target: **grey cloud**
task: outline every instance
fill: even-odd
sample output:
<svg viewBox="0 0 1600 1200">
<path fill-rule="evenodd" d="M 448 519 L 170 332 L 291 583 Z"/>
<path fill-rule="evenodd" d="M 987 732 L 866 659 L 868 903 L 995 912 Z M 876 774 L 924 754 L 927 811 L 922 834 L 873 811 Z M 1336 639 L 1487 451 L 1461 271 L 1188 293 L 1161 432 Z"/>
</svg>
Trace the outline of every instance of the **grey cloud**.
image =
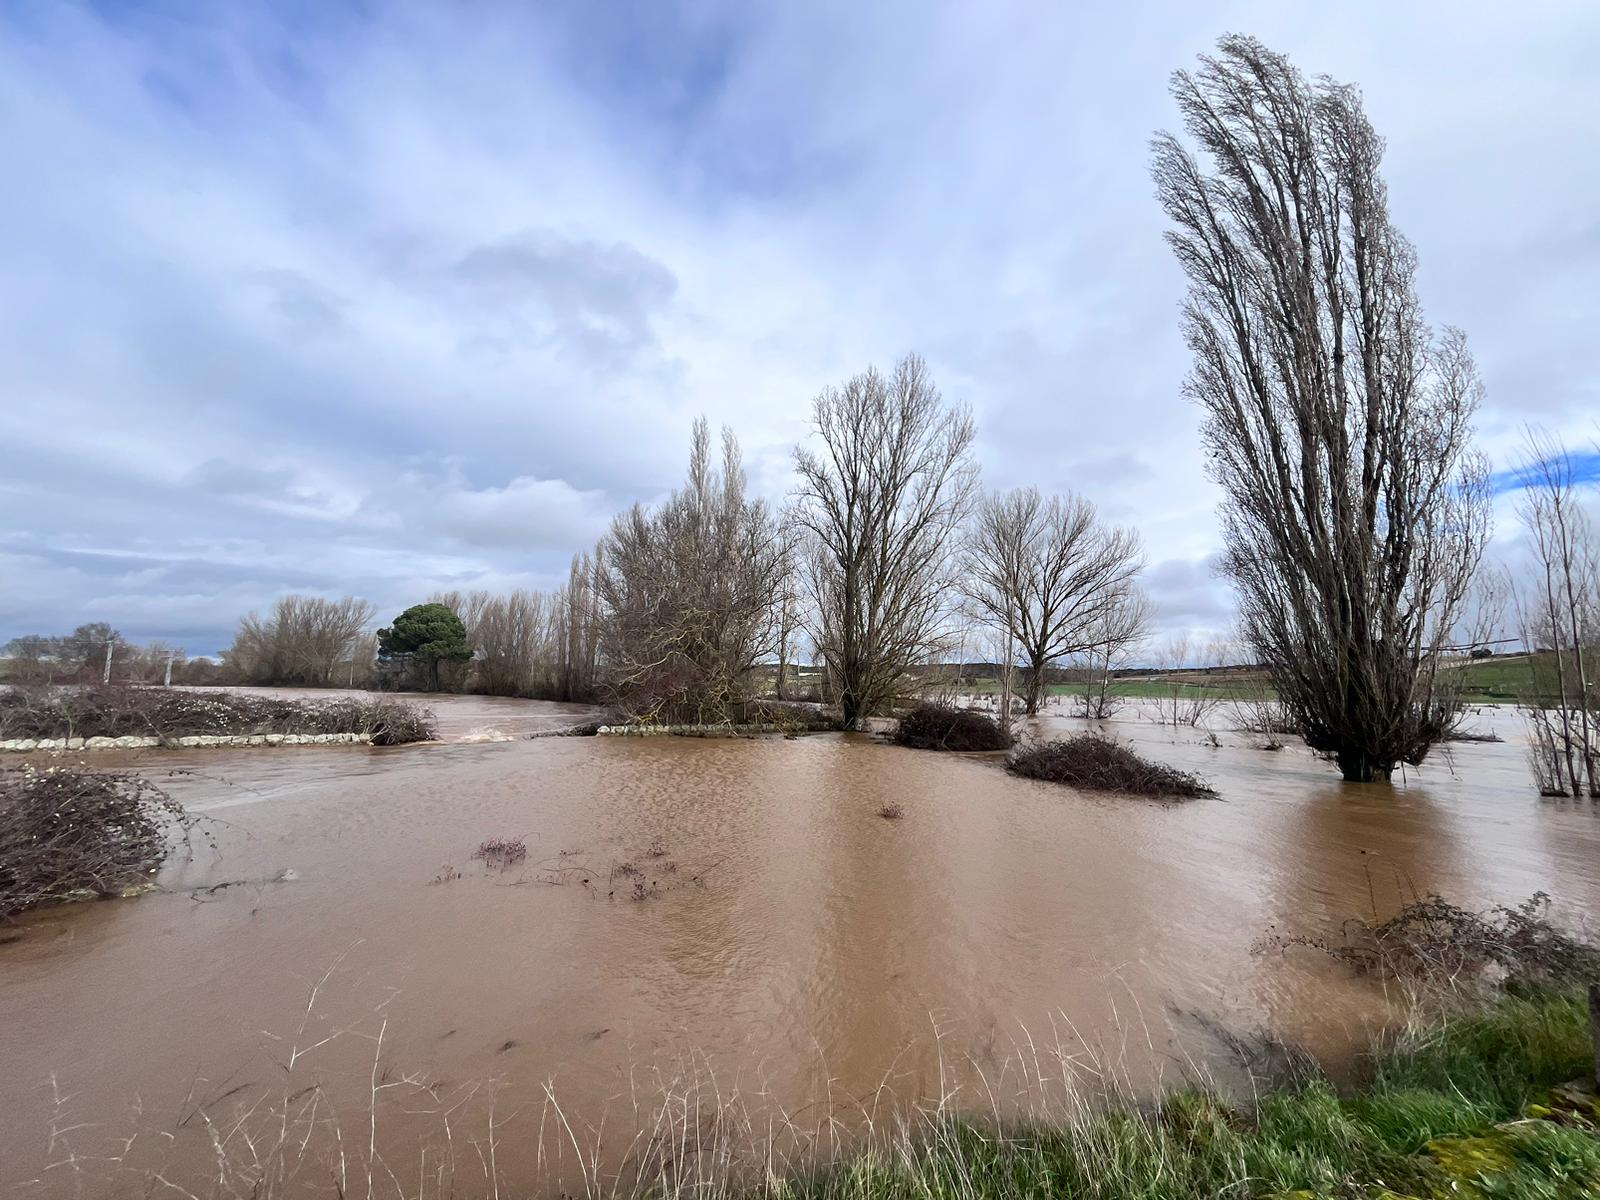
<svg viewBox="0 0 1600 1200">
<path fill-rule="evenodd" d="M 1231 621 L 1233 607 L 1226 583 L 1216 577 L 1212 560 L 1168 559 L 1149 568 L 1143 578 L 1143 585 L 1157 605 L 1157 627 L 1163 633 L 1225 634 Z"/>
<path fill-rule="evenodd" d="M 568 238 L 549 230 L 531 230 L 473 248 L 452 268 L 452 276 L 477 303 L 504 313 L 515 313 L 534 326 L 545 329 L 583 358 L 625 356 L 655 341 L 652 320 L 674 298 L 678 280 L 664 265 L 629 245 Z"/>
</svg>

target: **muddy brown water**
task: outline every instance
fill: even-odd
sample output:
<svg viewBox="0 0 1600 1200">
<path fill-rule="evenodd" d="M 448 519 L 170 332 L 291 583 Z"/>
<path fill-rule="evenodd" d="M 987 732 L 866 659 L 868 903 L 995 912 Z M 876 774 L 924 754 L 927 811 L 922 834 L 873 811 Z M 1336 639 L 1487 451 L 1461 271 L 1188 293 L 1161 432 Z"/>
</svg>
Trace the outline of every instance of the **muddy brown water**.
<svg viewBox="0 0 1600 1200">
<path fill-rule="evenodd" d="M 358 1178 L 370 1145 L 383 1160 L 379 1195 L 491 1195 L 495 1178 L 519 1195 L 580 1186 L 643 1157 L 638 1131 L 660 1121 L 686 1140 L 736 1112 L 756 1141 L 780 1123 L 797 1146 L 809 1131 L 847 1132 L 946 1096 L 952 1107 L 1024 1114 L 1063 1079 L 1116 1079 L 1137 1091 L 1227 1066 L 1215 1029 L 1274 1032 L 1343 1068 L 1390 1011 L 1372 985 L 1313 955 L 1252 953 L 1266 929 L 1314 930 L 1430 890 L 1473 904 L 1512 901 L 1544 888 L 1577 920 L 1600 907 L 1600 809 L 1531 798 L 1511 712 L 1489 717 L 1512 741 L 1465 745 L 1392 786 L 1348 787 L 1303 751 L 1262 752 L 1224 731 L 1222 748 L 1130 717 L 1115 728 L 1155 757 L 1205 774 L 1221 798 L 1173 806 L 1080 794 L 1007 776 L 992 758 L 906 752 L 858 734 L 736 740 L 562 738 L 404 747 L 152 752 L 94 759 L 141 769 L 206 818 L 210 839 L 163 870 L 157 894 L 38 913 L 0 934 L 0 1182 L 27 1195 L 118 1195 L 155 1173 L 210 1196 L 220 1143 L 234 1166 L 284 1140 L 298 1157 L 288 1193 L 329 1191 L 342 1170 Z M 531 702 L 437 699 L 448 736 L 481 738 L 572 723 L 586 711 Z M 503 871 L 472 857 L 486 838 L 523 838 L 528 857 Z"/>
</svg>

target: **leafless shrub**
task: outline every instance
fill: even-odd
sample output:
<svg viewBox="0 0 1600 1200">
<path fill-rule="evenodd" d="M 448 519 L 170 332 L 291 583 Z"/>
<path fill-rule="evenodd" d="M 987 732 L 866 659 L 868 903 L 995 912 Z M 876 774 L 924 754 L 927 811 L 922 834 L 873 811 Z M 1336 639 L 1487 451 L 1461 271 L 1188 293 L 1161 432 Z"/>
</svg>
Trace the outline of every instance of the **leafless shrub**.
<svg viewBox="0 0 1600 1200">
<path fill-rule="evenodd" d="M 357 728 L 355 732 L 368 732 L 372 745 L 389 746 L 434 740 L 436 733 L 432 711 L 415 705 L 389 700 L 368 703 L 362 701 L 360 715 L 350 718 L 364 723 L 364 729 Z"/>
<path fill-rule="evenodd" d="M 1144 759 L 1127 746 L 1096 733 L 1088 733 L 1019 749 L 1006 766 L 1014 774 L 1084 789 L 1162 798 L 1189 798 L 1211 796 L 1216 793 L 1197 776 Z"/>
<path fill-rule="evenodd" d="M 886 820 L 894 821 L 902 819 L 904 815 L 904 808 L 897 802 L 887 802 L 877 810 L 877 815 Z"/>
<path fill-rule="evenodd" d="M 1181 635 L 1170 640 L 1162 654 L 1163 664 L 1168 670 L 1163 690 L 1156 698 L 1157 722 L 1178 727 L 1199 728 L 1218 711 L 1224 702 L 1224 694 L 1209 687 L 1205 676 L 1192 672 L 1193 668 L 1222 666 L 1228 655 L 1229 645 L 1225 639 L 1215 638 L 1194 650 L 1187 635 Z"/>
<path fill-rule="evenodd" d="M 1600 949 L 1567 933 L 1550 919 L 1551 898 L 1539 891 L 1518 906 L 1497 906 L 1485 913 L 1470 912 L 1434 895 L 1405 903 L 1393 917 L 1374 923 L 1358 917 L 1345 921 L 1337 935 L 1287 936 L 1270 933 L 1257 943 L 1257 951 L 1302 947 L 1317 950 L 1364 973 L 1430 989 L 1469 987 L 1500 981 L 1561 986 L 1592 980 L 1600 971 Z"/>
<path fill-rule="evenodd" d="M 892 739 L 896 744 L 916 749 L 954 751 L 991 751 L 1008 749 L 1014 741 L 992 717 L 980 712 L 936 703 L 921 703 L 901 716 Z"/>
<path fill-rule="evenodd" d="M 1454 720 L 1453 698 L 1436 690 L 1439 658 L 1464 602 L 1488 536 L 1491 511 L 1487 462 L 1471 449 L 1471 421 L 1483 391 L 1463 333 L 1428 329 L 1415 293 L 1416 253 L 1390 220 L 1380 166 L 1383 147 L 1353 88 L 1324 79 L 1309 82 L 1288 60 L 1247 36 L 1226 36 L 1195 72 L 1176 72 L 1171 86 L 1187 130 L 1209 160 L 1209 171 L 1177 137 L 1158 135 L 1153 170 L 1162 204 L 1174 226 L 1167 239 L 1190 280 L 1184 323 L 1194 362 L 1186 389 L 1205 411 L 1204 442 L 1213 475 L 1224 489 L 1222 570 L 1238 592 L 1244 636 L 1310 748 L 1336 760 L 1346 781 L 1387 779 L 1398 762 L 1418 764 Z"/>
<path fill-rule="evenodd" d="M 187 736 L 366 733 L 376 745 L 394 745 L 433 738 L 432 714 L 415 706 L 388 700 L 375 701 L 344 697 L 316 702 L 221 691 L 200 692 L 114 685 L 107 687 L 37 690 L 15 689 L 0 692 L 0 738 L 33 738 L 149 736 L 171 739 Z"/>
<path fill-rule="evenodd" d="M 73 899 L 118 895 L 151 879 L 169 851 L 169 835 L 175 830 L 186 837 L 195 823 L 179 804 L 157 786 L 137 776 L 67 767 L 25 767 L 0 769 L 0 920 L 34 907 Z"/>
</svg>

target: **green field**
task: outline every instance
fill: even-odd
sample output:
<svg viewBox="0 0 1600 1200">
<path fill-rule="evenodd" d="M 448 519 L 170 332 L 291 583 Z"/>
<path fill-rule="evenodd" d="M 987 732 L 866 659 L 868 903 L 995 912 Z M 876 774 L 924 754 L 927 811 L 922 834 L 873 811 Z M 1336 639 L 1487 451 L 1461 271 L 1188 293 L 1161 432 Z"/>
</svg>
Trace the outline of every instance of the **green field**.
<svg viewBox="0 0 1600 1200">
<path fill-rule="evenodd" d="M 1210 680 L 1200 671 L 1123 678 L 1112 683 L 1112 694 L 1131 699 L 1152 699 L 1170 697 L 1176 692 L 1181 698 L 1255 699 L 1272 693 L 1263 680 L 1241 675 L 1224 675 Z M 1535 693 L 1535 656 L 1522 654 L 1469 662 L 1459 660 L 1445 669 L 1458 674 L 1469 700 L 1479 703 L 1514 703 Z M 995 694 L 1000 690 L 998 678 L 985 677 L 963 682 L 961 692 L 980 695 Z M 1080 695 L 1086 686 L 1081 683 L 1050 684 L 1045 691 L 1052 696 Z M 1541 663 L 1540 676 L 1549 676 L 1549 668 Z"/>
<path fill-rule="evenodd" d="M 1261 687 L 1237 681 L 1219 681 L 1215 683 L 1188 683 L 1173 679 L 1134 678 L 1114 681 L 1109 691 L 1117 696 L 1135 699 L 1169 698 L 1176 691 L 1182 698 L 1213 697 L 1225 699 L 1250 698 L 1259 694 Z M 983 695 L 999 693 L 999 680 L 987 678 L 963 683 L 962 693 Z M 1051 697 L 1083 694 L 1086 685 L 1079 683 L 1049 684 L 1045 690 Z"/>
<path fill-rule="evenodd" d="M 1532 654 L 1501 657 L 1473 662 L 1456 668 L 1464 677 L 1466 691 L 1472 698 L 1490 702 L 1512 702 L 1535 693 L 1535 671 L 1536 659 Z M 1547 674 L 1547 670 L 1541 668 L 1540 675 Z"/>
</svg>

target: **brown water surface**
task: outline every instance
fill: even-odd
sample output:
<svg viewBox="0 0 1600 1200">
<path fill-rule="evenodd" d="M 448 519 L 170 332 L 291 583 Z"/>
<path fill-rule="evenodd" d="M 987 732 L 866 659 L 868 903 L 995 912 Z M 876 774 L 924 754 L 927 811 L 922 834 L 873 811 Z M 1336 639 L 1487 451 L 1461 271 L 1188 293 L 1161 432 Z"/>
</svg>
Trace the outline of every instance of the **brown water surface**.
<svg viewBox="0 0 1600 1200">
<path fill-rule="evenodd" d="M 1470 905 L 1515 900 L 1543 887 L 1579 918 L 1600 907 L 1600 820 L 1591 806 L 1545 803 L 1529 796 L 1519 744 L 1465 745 L 1392 786 L 1348 786 L 1303 751 L 1260 752 L 1224 732 L 1224 747 L 1130 719 L 1117 730 L 1156 757 L 1206 774 L 1221 798 L 1173 806 L 1087 795 L 1007 776 L 994 759 L 902 751 L 858 734 L 736 740 L 560 738 L 380 749 L 349 747 L 143 753 L 94 761 L 137 766 L 206 818 L 213 841 L 163 871 L 160 894 L 39 913 L 6 932 L 0 955 L 0 1179 L 30 1195 L 114 1195 L 126 1168 L 203 1181 L 217 1140 L 245 1155 L 275 1119 L 317 1131 L 296 1185 L 316 1191 L 373 1145 L 396 1174 L 387 1195 L 446 1195 L 441 1155 L 464 1194 L 489 1193 L 488 1174 L 527 1189 L 572 1183 L 573 1146 L 599 1149 L 599 1168 L 627 1160 L 639 1122 L 694 1085 L 795 1128 L 848 1127 L 957 1088 L 956 1106 L 1026 1110 L 1051 1078 L 1111 1070 L 1137 1089 L 1220 1063 L 1211 1021 L 1243 1033 L 1265 1028 L 1343 1063 L 1387 1012 L 1374 988 L 1315 956 L 1252 954 L 1265 929 L 1316 930 L 1435 889 Z M 584 709 L 447 696 L 434 702 L 450 737 L 523 732 L 582 720 Z M 502 871 L 472 857 L 485 838 L 523 838 L 528 858 Z"/>
</svg>

